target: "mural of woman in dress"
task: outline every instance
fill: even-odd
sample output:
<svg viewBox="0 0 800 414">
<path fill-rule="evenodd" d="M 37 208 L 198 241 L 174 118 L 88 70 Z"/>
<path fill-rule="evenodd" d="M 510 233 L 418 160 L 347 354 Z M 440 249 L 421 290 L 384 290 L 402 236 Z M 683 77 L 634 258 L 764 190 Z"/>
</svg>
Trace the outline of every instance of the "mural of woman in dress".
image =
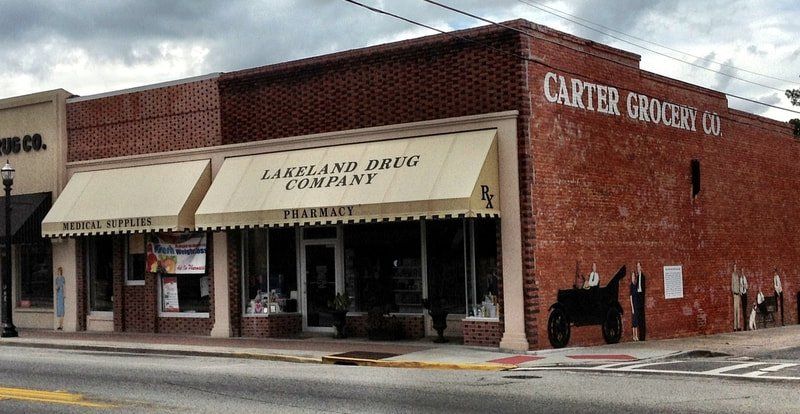
<svg viewBox="0 0 800 414">
<path fill-rule="evenodd" d="M 632 337 L 633 341 L 639 341 L 640 312 L 639 310 L 641 307 L 638 302 L 641 301 L 642 296 L 638 293 L 638 278 L 636 272 L 632 271 L 631 274 L 629 289 L 630 289 L 631 316 L 632 330 Z"/>
<path fill-rule="evenodd" d="M 65 294 L 64 290 L 65 286 L 65 280 L 63 274 L 63 268 L 58 266 L 57 271 L 57 275 L 55 279 L 56 297 L 56 316 L 58 320 L 58 325 L 57 330 L 63 330 L 63 324 L 65 305 Z"/>
</svg>

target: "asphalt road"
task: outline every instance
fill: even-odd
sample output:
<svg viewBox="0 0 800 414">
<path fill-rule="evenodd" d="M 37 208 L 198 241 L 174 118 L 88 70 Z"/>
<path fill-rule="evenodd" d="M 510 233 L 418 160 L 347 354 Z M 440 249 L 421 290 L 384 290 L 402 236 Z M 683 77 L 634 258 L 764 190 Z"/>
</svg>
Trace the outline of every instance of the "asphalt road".
<svg viewBox="0 0 800 414">
<path fill-rule="evenodd" d="M 233 359 L 120 354 L 0 347 L 0 413 L 124 412 L 227 413 L 271 412 L 290 413 L 299 412 L 370 413 L 393 412 L 511 413 L 516 412 L 603 412 L 685 412 L 756 413 L 795 412 L 800 405 L 796 383 L 764 382 L 625 373 L 564 372 L 489 372 L 399 369 L 286 363 Z"/>
</svg>

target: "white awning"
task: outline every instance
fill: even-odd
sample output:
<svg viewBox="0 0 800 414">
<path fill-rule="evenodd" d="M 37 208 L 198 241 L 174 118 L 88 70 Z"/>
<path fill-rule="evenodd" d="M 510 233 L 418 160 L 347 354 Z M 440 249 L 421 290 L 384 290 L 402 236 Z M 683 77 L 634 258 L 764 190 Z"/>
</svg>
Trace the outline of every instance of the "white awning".
<svg viewBox="0 0 800 414">
<path fill-rule="evenodd" d="M 344 223 L 446 217 L 464 217 L 499 216 L 499 197 L 496 130 L 483 130 L 449 134 L 336 146 L 230 158 L 225 161 L 197 211 L 195 218 L 197 228 L 214 230 L 226 228 Z"/>
<path fill-rule="evenodd" d="M 162 232 L 181 231 L 194 228 L 194 214 L 197 206 L 210 185 L 211 179 L 210 162 L 205 160 L 74 173 L 52 208 L 42 222 L 42 234 L 46 237 L 59 237 L 153 231 Z"/>
</svg>

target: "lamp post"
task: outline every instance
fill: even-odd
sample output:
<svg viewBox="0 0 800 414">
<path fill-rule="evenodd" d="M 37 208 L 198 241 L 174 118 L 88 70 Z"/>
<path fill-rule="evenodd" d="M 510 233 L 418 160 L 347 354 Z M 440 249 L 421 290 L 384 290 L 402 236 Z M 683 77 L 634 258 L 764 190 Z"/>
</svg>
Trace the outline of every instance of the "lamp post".
<svg viewBox="0 0 800 414">
<path fill-rule="evenodd" d="M 8 161 L 0 170 L 5 191 L 5 256 L 2 262 L 2 298 L 3 302 L 2 317 L 2 333 L 0 333 L 0 337 L 17 337 L 18 333 L 13 323 L 11 300 L 11 264 L 12 248 L 11 225 L 11 189 L 13 182 L 15 170 Z"/>
</svg>

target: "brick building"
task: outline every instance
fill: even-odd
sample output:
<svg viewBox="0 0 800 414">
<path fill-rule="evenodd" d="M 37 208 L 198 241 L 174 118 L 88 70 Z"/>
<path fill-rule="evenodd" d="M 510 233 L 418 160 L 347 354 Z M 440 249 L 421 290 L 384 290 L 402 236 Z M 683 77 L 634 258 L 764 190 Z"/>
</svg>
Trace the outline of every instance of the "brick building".
<svg viewBox="0 0 800 414">
<path fill-rule="evenodd" d="M 624 264 L 628 271 L 619 282 L 623 341 L 630 337 L 629 273 L 640 263 L 646 282 L 642 298 L 648 339 L 728 331 L 733 328 L 731 279 L 734 263 L 748 276 L 751 302 L 759 288 L 771 297 L 775 268 L 783 280 L 785 323 L 797 323 L 798 247 L 798 143 L 788 125 L 728 108 L 724 94 L 639 70 L 639 56 L 520 20 L 507 22 L 530 36 L 494 26 L 460 31 L 458 37 L 438 35 L 269 66 L 66 100 L 64 185 L 54 190 L 54 204 L 41 229 L 53 242 L 53 268 L 63 267 L 67 290 L 65 329 L 179 333 L 221 336 L 291 336 L 307 330 L 330 332 L 333 320 L 327 306 L 337 292 L 348 297 L 350 334 L 365 336 L 375 327 L 368 314 L 379 306 L 407 338 L 433 334 L 421 300 L 426 297 L 449 310 L 448 335 L 463 337 L 465 343 L 516 349 L 548 348 L 548 320 L 559 290 L 570 289 L 595 266 L 603 287 Z M 163 257 L 164 249 L 187 244 L 202 249 L 203 263 L 185 274 L 177 269 L 184 257 Z M 572 327 L 571 344 L 595 344 L 604 341 L 599 326 Z M 593 301 L 601 296 L 597 288 L 575 290 Z M 616 313 L 600 315 L 614 329 Z"/>
</svg>

